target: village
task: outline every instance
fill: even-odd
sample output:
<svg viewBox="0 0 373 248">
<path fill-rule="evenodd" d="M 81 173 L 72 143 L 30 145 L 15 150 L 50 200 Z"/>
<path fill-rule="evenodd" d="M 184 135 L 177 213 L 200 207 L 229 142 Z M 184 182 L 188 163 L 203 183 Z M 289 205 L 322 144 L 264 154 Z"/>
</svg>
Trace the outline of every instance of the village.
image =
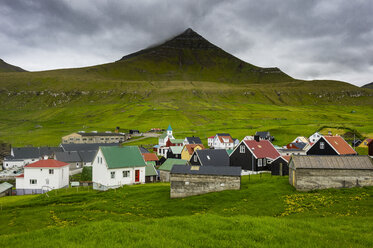
<svg viewBox="0 0 373 248">
<path fill-rule="evenodd" d="M 128 185 L 161 182 L 170 182 L 170 197 L 175 198 L 227 190 L 240 190 L 241 176 L 264 173 L 269 173 L 274 176 L 289 176 L 289 182 L 296 190 L 305 191 L 319 189 L 373 186 L 373 139 L 368 139 L 354 143 L 353 146 L 368 146 L 369 155 L 359 155 L 340 135 L 323 135 L 317 132 L 309 137 L 299 136 L 282 148 L 271 143 L 275 138 L 268 132 L 257 132 L 253 135 L 244 137 L 242 141 L 231 137 L 230 133 L 219 133 L 206 139 L 209 147 L 205 147 L 199 137 L 175 138 L 171 125 L 166 129 L 153 129 L 149 132 L 158 137 L 158 144 L 149 149 L 139 146 L 124 145 L 129 138 L 143 136 L 139 130 L 131 130 L 127 133 L 119 132 L 119 127 L 113 132 L 87 132 L 81 131 L 64 136 L 59 147 L 12 147 L 10 155 L 4 158 L 0 179 L 15 179 L 15 185 L 5 182 L 0 185 L 0 196 L 42 194 L 52 190 L 83 185 L 90 186 L 95 190 L 105 191 Z M 72 176 L 80 173 L 87 168 L 90 180 L 84 181 L 71 181 Z"/>
</svg>

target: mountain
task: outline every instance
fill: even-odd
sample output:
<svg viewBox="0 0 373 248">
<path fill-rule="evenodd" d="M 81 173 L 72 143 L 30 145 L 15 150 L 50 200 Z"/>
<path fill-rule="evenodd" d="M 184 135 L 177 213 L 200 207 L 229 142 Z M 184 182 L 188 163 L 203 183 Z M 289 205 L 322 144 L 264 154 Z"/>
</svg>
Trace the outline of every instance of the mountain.
<svg viewBox="0 0 373 248">
<path fill-rule="evenodd" d="M 25 72 L 25 70 L 21 68 L 7 63 L 1 59 L 0 60 L 0 72 Z"/>
<path fill-rule="evenodd" d="M 109 64 L 96 66 L 88 69 L 88 72 L 94 72 L 102 75 L 129 80 L 160 81 L 160 80 L 201 81 L 239 83 L 263 83 L 286 82 L 294 81 L 295 80 L 277 68 L 263 68 L 255 66 L 239 59 L 221 49 L 208 41 L 196 32 L 189 28 L 182 33 L 171 39 L 161 44 L 124 56 L 118 61 Z"/>
<path fill-rule="evenodd" d="M 373 82 L 366 84 L 360 87 L 365 88 L 373 89 Z"/>
</svg>

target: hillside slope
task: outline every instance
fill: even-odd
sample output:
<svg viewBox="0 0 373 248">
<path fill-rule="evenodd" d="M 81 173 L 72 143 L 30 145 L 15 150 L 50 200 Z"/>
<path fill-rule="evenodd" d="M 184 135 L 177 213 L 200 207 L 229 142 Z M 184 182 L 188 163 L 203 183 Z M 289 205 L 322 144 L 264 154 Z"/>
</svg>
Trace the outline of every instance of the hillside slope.
<svg viewBox="0 0 373 248">
<path fill-rule="evenodd" d="M 0 72 L 25 72 L 25 70 L 19 67 L 6 63 L 4 60 L 0 59 Z"/>
<path fill-rule="evenodd" d="M 361 87 L 364 88 L 373 89 L 373 82 L 366 84 Z"/>
</svg>

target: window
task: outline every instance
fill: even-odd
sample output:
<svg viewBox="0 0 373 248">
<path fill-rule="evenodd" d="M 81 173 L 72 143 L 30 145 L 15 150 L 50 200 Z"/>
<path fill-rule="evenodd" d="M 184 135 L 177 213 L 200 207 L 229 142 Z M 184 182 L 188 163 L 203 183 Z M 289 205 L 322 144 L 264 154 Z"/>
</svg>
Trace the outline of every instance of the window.
<svg viewBox="0 0 373 248">
<path fill-rule="evenodd" d="M 263 162 L 263 166 L 266 166 L 267 161 L 266 160 L 264 157 Z"/>
<path fill-rule="evenodd" d="M 102 164 L 102 156 L 100 159 L 100 163 Z"/>
<path fill-rule="evenodd" d="M 240 147 L 240 153 L 245 153 L 245 147 L 246 146 L 242 145 Z"/>
<path fill-rule="evenodd" d="M 54 169 L 49 169 L 49 174 L 54 174 Z"/>
<path fill-rule="evenodd" d="M 194 158 L 194 162 L 197 162 L 197 156 L 195 154 Z"/>
<path fill-rule="evenodd" d="M 97 163 L 100 163 L 100 159 L 101 158 L 97 157 Z"/>
<path fill-rule="evenodd" d="M 208 155 L 207 154 L 207 159 L 210 160 L 210 156 Z"/>
<path fill-rule="evenodd" d="M 324 142 L 320 142 L 320 149 L 324 149 L 325 147 L 325 146 Z"/>
<path fill-rule="evenodd" d="M 259 166 L 257 167 L 262 167 L 262 159 L 258 159 L 257 165 Z"/>
<path fill-rule="evenodd" d="M 111 179 L 114 179 L 115 177 L 115 171 L 110 172 L 111 175 Z"/>
<path fill-rule="evenodd" d="M 123 175 L 123 178 L 130 177 L 130 171 L 122 171 Z"/>
<path fill-rule="evenodd" d="M 37 180 L 35 179 L 30 179 L 30 184 L 37 184 Z"/>
</svg>

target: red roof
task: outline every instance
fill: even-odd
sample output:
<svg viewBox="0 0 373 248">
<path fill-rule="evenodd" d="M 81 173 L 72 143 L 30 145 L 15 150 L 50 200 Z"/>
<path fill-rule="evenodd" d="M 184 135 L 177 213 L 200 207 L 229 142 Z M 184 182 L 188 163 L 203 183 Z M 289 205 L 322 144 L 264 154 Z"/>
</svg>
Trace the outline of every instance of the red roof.
<svg viewBox="0 0 373 248">
<path fill-rule="evenodd" d="M 212 139 L 216 136 L 212 136 L 207 138 Z"/>
<path fill-rule="evenodd" d="M 144 159 L 146 162 L 151 161 L 157 161 L 159 160 L 156 154 L 154 153 L 142 153 L 142 155 Z"/>
<path fill-rule="evenodd" d="M 233 143 L 233 139 L 229 136 L 218 136 L 219 139 L 221 143 Z"/>
<path fill-rule="evenodd" d="M 347 155 L 356 154 L 356 151 L 340 136 L 324 136 L 324 139 L 341 155 Z"/>
<path fill-rule="evenodd" d="M 258 141 L 252 140 L 246 140 L 242 141 L 245 142 L 247 146 L 254 154 L 256 158 L 268 158 L 275 159 L 280 156 L 280 154 L 275 148 L 272 144 L 272 143 L 267 140 L 262 140 Z"/>
<path fill-rule="evenodd" d="M 292 156 L 284 155 L 286 156 L 282 156 L 282 158 L 289 162 L 291 157 Z"/>
<path fill-rule="evenodd" d="M 69 165 L 69 164 L 64 162 L 52 159 L 49 159 L 45 160 L 41 160 L 34 163 L 29 164 L 23 167 L 35 167 L 39 168 L 40 167 L 47 167 L 47 168 L 51 167 L 55 168 L 62 167 Z"/>
<path fill-rule="evenodd" d="M 23 178 L 24 176 L 24 174 L 21 174 L 15 177 L 19 178 Z"/>
<path fill-rule="evenodd" d="M 202 144 L 186 144 L 185 146 L 189 154 L 192 155 L 194 151 L 194 149 L 198 146 L 202 148 L 202 149 L 206 149 L 205 148 Z"/>
</svg>

